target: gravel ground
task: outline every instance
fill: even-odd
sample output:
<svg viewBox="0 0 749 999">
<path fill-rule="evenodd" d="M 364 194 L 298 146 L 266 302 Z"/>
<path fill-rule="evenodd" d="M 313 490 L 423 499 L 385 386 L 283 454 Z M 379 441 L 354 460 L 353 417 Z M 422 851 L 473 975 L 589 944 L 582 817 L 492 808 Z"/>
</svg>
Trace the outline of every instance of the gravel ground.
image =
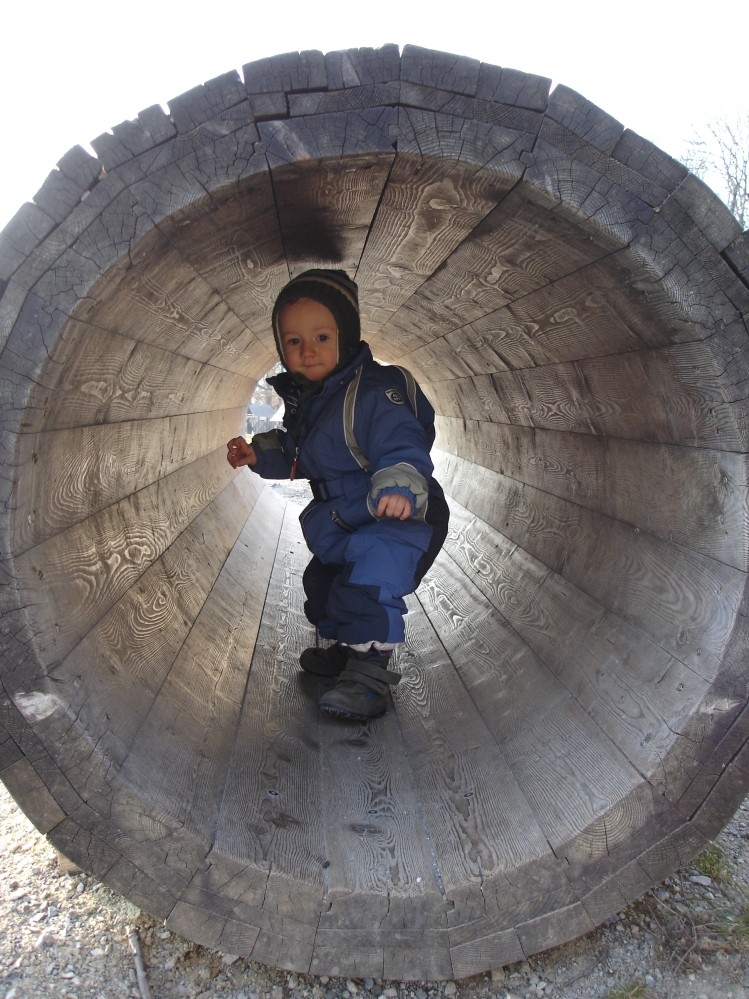
<svg viewBox="0 0 749 999">
<path fill-rule="evenodd" d="M 0 895 L 0 999 L 143 999 L 128 932 L 135 931 L 142 950 L 147 982 L 154 999 L 364 999 L 383 996 L 387 999 L 541 999 L 749 999 L 749 797 L 699 865 L 683 869 L 604 926 L 580 940 L 537 956 L 529 961 L 456 982 L 398 982 L 321 978 L 279 971 L 232 955 L 214 952 L 180 938 L 91 877 L 71 868 L 34 828 L 0 784 L 0 814 L 5 890 Z"/>
</svg>

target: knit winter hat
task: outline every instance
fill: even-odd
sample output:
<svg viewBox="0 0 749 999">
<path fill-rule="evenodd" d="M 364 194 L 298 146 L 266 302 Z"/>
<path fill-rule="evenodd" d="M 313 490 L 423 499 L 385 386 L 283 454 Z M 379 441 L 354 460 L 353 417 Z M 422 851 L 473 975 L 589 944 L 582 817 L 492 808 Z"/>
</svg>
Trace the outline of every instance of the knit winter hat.
<svg viewBox="0 0 749 999">
<path fill-rule="evenodd" d="M 334 316 L 338 329 L 338 367 L 343 366 L 354 356 L 359 348 L 361 333 L 357 284 L 342 270 L 312 269 L 297 275 L 279 293 L 273 309 L 272 322 L 276 346 L 280 358 L 285 367 L 285 359 L 278 324 L 278 316 L 281 308 L 300 299 L 309 298 L 327 307 Z"/>
</svg>

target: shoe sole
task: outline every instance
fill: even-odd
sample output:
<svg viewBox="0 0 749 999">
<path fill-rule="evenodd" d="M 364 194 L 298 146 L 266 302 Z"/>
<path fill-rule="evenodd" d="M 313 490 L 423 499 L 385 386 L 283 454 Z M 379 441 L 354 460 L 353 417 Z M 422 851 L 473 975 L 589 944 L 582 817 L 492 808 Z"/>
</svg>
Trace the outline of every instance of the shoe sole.
<svg viewBox="0 0 749 999">
<path fill-rule="evenodd" d="M 345 709 L 330 705 L 320 704 L 319 706 L 321 710 L 332 716 L 348 720 L 365 721 L 381 717 L 386 713 L 387 707 L 377 713 L 365 714 L 358 712 Z"/>
</svg>

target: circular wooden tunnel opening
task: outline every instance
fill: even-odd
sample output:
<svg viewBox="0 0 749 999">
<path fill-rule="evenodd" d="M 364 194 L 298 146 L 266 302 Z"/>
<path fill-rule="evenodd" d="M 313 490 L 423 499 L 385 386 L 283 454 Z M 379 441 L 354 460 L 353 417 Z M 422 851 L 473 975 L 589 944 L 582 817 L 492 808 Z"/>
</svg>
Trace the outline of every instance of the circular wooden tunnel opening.
<svg viewBox="0 0 749 999">
<path fill-rule="evenodd" d="M 60 849 L 186 937 L 296 971 L 402 979 L 460 977 L 523 958 L 593 928 L 696 853 L 746 793 L 746 346 L 743 236 L 715 198 L 668 157 L 562 86 L 549 95 L 548 81 L 423 50 L 385 50 L 278 57 L 213 82 L 94 141 L 98 161 L 74 150 L 6 232 L 2 249 L 6 479 L 2 777 L 28 813 Z M 298 652 L 314 638 L 302 612 L 300 575 L 307 558 L 293 510 L 250 472 L 229 469 L 223 442 L 240 431 L 255 382 L 276 360 L 268 319 L 274 296 L 292 273 L 317 265 L 343 267 L 359 282 L 364 334 L 377 356 L 410 368 L 437 409 L 436 469 L 452 505 L 451 531 L 443 553 L 413 598 L 392 711 L 366 726 L 340 724 L 317 713 L 317 682 L 298 676 Z"/>
</svg>

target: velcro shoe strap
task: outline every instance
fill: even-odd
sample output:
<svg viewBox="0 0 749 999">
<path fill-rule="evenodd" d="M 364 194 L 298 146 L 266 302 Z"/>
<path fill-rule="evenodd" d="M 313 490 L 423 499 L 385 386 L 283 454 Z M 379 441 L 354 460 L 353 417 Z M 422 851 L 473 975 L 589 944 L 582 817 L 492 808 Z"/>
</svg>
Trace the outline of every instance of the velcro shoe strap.
<svg viewBox="0 0 749 999">
<path fill-rule="evenodd" d="M 347 661 L 345 672 L 341 676 L 346 675 L 346 679 L 351 679 L 366 683 L 368 678 L 374 680 L 393 686 L 397 685 L 401 679 L 401 675 L 397 673 L 387 670 L 383 667 L 369 661 L 364 661 L 351 658 Z"/>
</svg>

